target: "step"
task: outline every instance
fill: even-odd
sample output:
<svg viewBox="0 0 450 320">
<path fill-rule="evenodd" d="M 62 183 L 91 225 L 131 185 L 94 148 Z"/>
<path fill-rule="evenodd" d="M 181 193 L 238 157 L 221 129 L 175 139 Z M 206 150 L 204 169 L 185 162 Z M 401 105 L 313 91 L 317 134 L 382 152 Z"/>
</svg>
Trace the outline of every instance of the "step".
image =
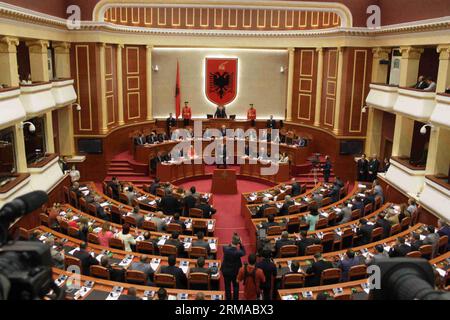
<svg viewBox="0 0 450 320">
<path fill-rule="evenodd" d="M 146 177 L 148 176 L 144 173 L 139 173 L 121 172 L 112 172 L 108 171 L 107 174 L 109 176 L 123 176 L 134 177 L 132 176 L 141 177 Z"/>
<path fill-rule="evenodd" d="M 111 165 L 108 169 L 108 171 L 121 171 L 134 172 L 134 169 L 130 167 L 111 167 Z"/>
</svg>

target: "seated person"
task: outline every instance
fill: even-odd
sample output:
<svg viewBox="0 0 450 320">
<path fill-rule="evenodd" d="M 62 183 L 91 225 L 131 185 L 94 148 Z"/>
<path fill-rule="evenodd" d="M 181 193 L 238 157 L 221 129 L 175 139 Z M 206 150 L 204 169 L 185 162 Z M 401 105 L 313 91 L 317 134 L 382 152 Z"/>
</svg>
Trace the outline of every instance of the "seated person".
<svg viewBox="0 0 450 320">
<path fill-rule="evenodd" d="M 118 264 L 114 263 L 112 264 L 108 255 L 103 255 L 100 261 L 100 265 L 105 268 L 106 268 L 109 273 L 110 278 L 108 278 L 112 281 L 123 282 L 125 281 L 125 269 L 119 266 Z"/>
<path fill-rule="evenodd" d="M 158 142 L 158 138 L 155 130 L 153 130 L 146 138 L 147 143 L 150 144 L 154 144 Z"/>
<path fill-rule="evenodd" d="M 184 232 L 186 228 L 186 226 L 184 222 L 180 219 L 180 215 L 179 213 L 175 213 L 173 216 L 173 218 L 170 223 L 172 223 L 180 225 L 183 231 Z"/>
<path fill-rule="evenodd" d="M 160 218 L 155 215 L 147 219 L 150 219 L 148 220 L 156 224 L 157 230 L 158 232 L 162 232 L 166 230 L 166 226 L 167 226 L 166 220 Z M 163 214 L 160 211 L 156 213 L 158 213 Z"/>
<path fill-rule="evenodd" d="M 202 273 L 211 274 L 211 272 L 209 268 L 205 268 L 205 258 L 203 257 L 198 257 L 197 260 L 196 265 L 197 266 L 190 269 L 190 273 Z"/>
<path fill-rule="evenodd" d="M 88 277 L 90 274 L 90 267 L 93 265 L 98 265 L 98 261 L 92 256 L 90 251 L 88 251 L 86 242 L 82 242 L 79 246 L 79 250 L 73 253 L 73 257 L 74 257 L 80 260 L 81 266 L 81 271 L 83 275 L 87 275 Z"/>
<path fill-rule="evenodd" d="M 172 245 L 176 247 L 178 251 L 178 255 L 181 256 L 184 252 L 184 244 L 179 239 L 179 233 L 176 231 L 174 231 L 171 236 L 171 238 L 167 239 L 165 243 L 167 245 Z"/>
<path fill-rule="evenodd" d="M 203 218 L 208 219 L 209 219 L 213 216 L 212 215 L 216 213 L 216 209 L 211 206 L 208 202 L 206 198 L 202 197 L 200 197 L 200 203 L 195 207 L 203 211 Z"/>
<path fill-rule="evenodd" d="M 361 237 L 360 238 L 359 245 L 365 245 L 369 243 L 370 243 L 373 229 L 374 229 L 374 225 L 369 225 L 367 219 L 363 218 L 362 217 L 359 221 L 360 225 L 357 231 L 357 235 Z"/>
<path fill-rule="evenodd" d="M 282 206 L 279 210 L 279 214 L 280 216 L 289 214 L 288 213 L 288 210 L 290 206 L 295 205 L 295 201 L 293 201 L 289 195 L 286 195 L 285 198 L 284 202 Z"/>
<path fill-rule="evenodd" d="M 410 246 L 405 243 L 405 238 L 403 237 L 398 237 L 396 241 L 396 244 L 390 249 L 389 254 L 390 257 L 403 257 L 407 255 L 412 250 Z"/>
<path fill-rule="evenodd" d="M 426 82 L 426 86 L 423 90 L 425 91 L 432 92 L 436 91 L 436 82 L 433 81 L 431 77 L 427 77 L 425 81 Z"/>
<path fill-rule="evenodd" d="M 120 182 L 118 181 L 117 177 L 112 177 L 112 179 L 109 183 L 108 181 L 107 187 L 110 187 L 112 191 L 112 195 L 111 196 L 113 199 L 118 201 L 119 199 L 119 195 L 121 188 Z"/>
<path fill-rule="evenodd" d="M 312 199 L 316 204 L 316 205 L 319 209 L 322 205 L 323 196 L 320 191 L 315 191 L 313 194 Z"/>
<path fill-rule="evenodd" d="M 154 195 L 156 195 L 157 189 L 160 188 L 160 178 L 156 177 L 154 181 L 152 183 L 149 188 L 149 192 Z"/>
<path fill-rule="evenodd" d="M 189 213 L 190 208 L 194 208 L 199 200 L 200 195 L 196 192 L 196 189 L 193 185 L 190 189 L 190 190 L 189 194 L 186 195 L 183 200 L 184 210 L 184 214 L 186 217 Z"/>
<path fill-rule="evenodd" d="M 301 230 L 299 236 L 300 238 L 296 243 L 299 249 L 299 254 L 300 256 L 304 256 L 306 251 L 306 248 L 311 245 L 320 244 L 320 239 L 312 236 L 308 236 L 308 234 L 306 230 Z"/>
<path fill-rule="evenodd" d="M 375 254 L 371 255 L 368 256 L 365 261 L 366 265 L 370 265 L 374 264 L 376 265 L 380 260 L 384 259 L 389 258 L 389 254 L 384 250 L 384 246 L 380 244 L 377 244 L 375 247 Z"/>
<path fill-rule="evenodd" d="M 176 288 L 179 289 L 184 289 L 186 288 L 187 280 L 186 276 L 181 268 L 177 267 L 176 264 L 176 256 L 172 255 L 168 257 L 168 266 L 163 266 L 161 269 L 160 273 L 165 274 L 169 274 L 174 276 L 176 281 Z"/>
<path fill-rule="evenodd" d="M 285 274 L 285 275 L 294 274 L 298 274 L 300 269 L 300 265 L 298 261 L 292 261 L 291 265 L 290 266 L 290 271 L 286 273 Z"/>
<path fill-rule="evenodd" d="M 338 184 L 334 183 L 333 182 L 333 186 L 329 194 L 328 193 L 328 197 L 331 197 L 333 203 L 339 201 L 340 194 L 340 190 L 341 188 Z"/>
<path fill-rule="evenodd" d="M 124 193 L 126 196 L 128 200 L 128 205 L 132 205 L 133 201 L 134 200 L 136 199 L 136 195 L 132 186 L 128 186 L 124 191 Z"/>
<path fill-rule="evenodd" d="M 389 237 L 391 228 L 391 223 L 387 220 L 385 218 L 385 214 L 384 212 L 380 212 L 378 215 L 375 223 L 376 227 L 381 227 L 383 230 L 383 238 L 385 238 Z"/>
<path fill-rule="evenodd" d="M 110 220 L 110 216 L 106 213 L 104 207 L 102 207 L 100 203 L 101 201 L 101 197 L 97 195 L 95 197 L 94 195 L 94 200 L 93 205 L 95 206 L 96 210 L 96 215 L 100 218 L 104 220 L 108 221 Z"/>
<path fill-rule="evenodd" d="M 271 213 L 268 217 L 268 221 L 264 222 L 261 223 L 261 228 L 264 229 L 268 230 L 268 229 L 273 226 L 277 226 L 281 225 L 277 222 L 275 222 L 275 216 L 272 214 Z"/>
<path fill-rule="evenodd" d="M 134 141 L 135 145 L 143 145 L 147 143 L 146 137 L 145 137 L 143 133 L 141 133 L 136 137 L 135 137 Z"/>
<path fill-rule="evenodd" d="M 289 234 L 287 231 L 283 231 L 280 239 L 276 241 L 275 246 L 275 256 L 279 256 L 280 252 L 280 250 L 283 246 L 290 245 L 295 245 L 295 241 L 291 239 L 289 239 Z"/>
<path fill-rule="evenodd" d="M 411 251 L 421 251 L 419 250 L 422 245 L 424 245 L 423 241 L 420 238 L 420 234 L 413 232 L 412 236 L 411 247 Z"/>
<path fill-rule="evenodd" d="M 204 240 L 204 233 L 201 231 L 200 230 L 197 234 L 197 240 L 194 240 L 192 243 L 192 247 L 201 247 L 206 249 L 208 255 L 209 257 L 210 253 L 211 250 L 208 242 Z"/>
<path fill-rule="evenodd" d="M 360 257 L 356 256 L 354 251 L 350 249 L 348 249 L 343 259 L 338 262 L 338 268 L 340 268 L 342 272 L 341 275 L 341 281 L 343 282 L 348 281 L 348 274 L 351 267 L 358 265 L 362 264 L 361 263 Z"/>
<path fill-rule="evenodd" d="M 292 184 L 291 185 L 292 187 L 291 192 L 291 196 L 293 197 L 297 196 L 301 194 L 301 187 L 299 183 L 297 182 L 295 178 L 292 178 L 291 180 Z"/>
<path fill-rule="evenodd" d="M 255 218 L 262 218 L 264 215 L 264 210 L 267 208 L 271 207 L 270 202 L 268 197 L 264 197 L 262 201 L 263 203 L 259 208 L 256 213 Z"/>
<path fill-rule="evenodd" d="M 350 201 L 346 201 L 341 209 L 341 211 L 337 214 L 337 218 L 340 219 L 339 224 L 343 224 L 348 222 L 351 221 L 352 217 L 352 208 L 348 205 L 350 205 Z"/>
<path fill-rule="evenodd" d="M 139 271 L 143 272 L 147 277 L 147 284 L 145 284 L 151 286 L 153 285 L 151 281 L 152 277 L 153 277 L 154 271 L 150 265 L 148 261 L 148 256 L 144 254 L 140 257 L 140 258 L 138 262 L 132 262 L 128 269 L 128 270 Z"/>
<path fill-rule="evenodd" d="M 129 287 L 127 290 L 127 294 L 121 294 L 118 299 L 119 300 L 124 301 L 141 300 L 141 298 L 137 297 L 137 293 L 136 288 L 132 287 Z"/>
<path fill-rule="evenodd" d="M 140 207 L 137 205 L 133 207 L 133 211 L 128 215 L 134 218 L 136 222 L 136 227 L 141 228 L 144 221 L 144 217 L 141 213 L 140 215 Z"/>
<path fill-rule="evenodd" d="M 308 275 L 312 275 L 309 279 L 308 277 L 306 281 L 310 283 L 306 286 L 316 286 L 320 285 L 320 281 L 322 273 L 325 270 L 333 268 L 333 264 L 331 262 L 324 259 L 321 253 L 316 253 L 314 256 L 314 262 L 307 268 L 306 272 Z"/>
<path fill-rule="evenodd" d="M 173 215 L 176 213 L 180 212 L 180 203 L 178 199 L 174 196 L 172 191 L 171 189 L 167 189 L 166 191 L 166 195 L 162 197 L 158 204 L 158 207 L 162 210 L 165 215 Z"/>
<path fill-rule="evenodd" d="M 216 110 L 215 115 L 214 113 L 214 118 L 227 118 L 226 112 L 225 111 L 225 107 L 223 105 L 219 105 Z"/>
<path fill-rule="evenodd" d="M 72 188 L 71 186 L 70 191 L 72 191 L 76 194 L 77 198 L 78 199 L 83 196 L 83 194 L 80 189 L 79 191 L 80 186 L 78 182 L 75 182 L 72 184 Z"/>
</svg>

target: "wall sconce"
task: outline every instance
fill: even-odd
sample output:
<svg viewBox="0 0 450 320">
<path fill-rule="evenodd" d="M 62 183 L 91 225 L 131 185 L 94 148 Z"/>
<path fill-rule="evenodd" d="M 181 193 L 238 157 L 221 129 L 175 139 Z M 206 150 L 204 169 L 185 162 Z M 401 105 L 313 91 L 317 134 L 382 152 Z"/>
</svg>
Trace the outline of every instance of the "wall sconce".
<svg viewBox="0 0 450 320">
<path fill-rule="evenodd" d="M 153 66 L 152 65 L 152 69 L 154 72 L 158 72 L 159 70 L 159 66 L 157 65 Z"/>
<path fill-rule="evenodd" d="M 27 122 L 29 121 L 25 122 L 21 122 L 20 127 L 22 129 L 26 126 L 24 125 L 29 125 L 29 132 L 33 133 L 34 131 L 35 133 L 36 129 L 35 125 L 31 122 Z"/>
<path fill-rule="evenodd" d="M 435 127 L 430 123 L 428 123 L 424 125 L 420 128 L 420 134 L 425 135 L 427 131 L 427 127 L 429 127 L 431 130 Z"/>
<path fill-rule="evenodd" d="M 285 66 L 281 66 L 280 69 L 280 73 L 286 73 L 284 72 L 288 70 L 287 69 Z"/>
<path fill-rule="evenodd" d="M 82 108 L 81 108 L 80 104 L 76 103 L 72 104 L 72 106 L 76 108 L 77 111 L 81 111 Z"/>
<path fill-rule="evenodd" d="M 366 113 L 368 109 L 368 108 L 367 104 L 366 106 L 363 106 L 363 108 L 361 110 L 362 113 Z"/>
</svg>

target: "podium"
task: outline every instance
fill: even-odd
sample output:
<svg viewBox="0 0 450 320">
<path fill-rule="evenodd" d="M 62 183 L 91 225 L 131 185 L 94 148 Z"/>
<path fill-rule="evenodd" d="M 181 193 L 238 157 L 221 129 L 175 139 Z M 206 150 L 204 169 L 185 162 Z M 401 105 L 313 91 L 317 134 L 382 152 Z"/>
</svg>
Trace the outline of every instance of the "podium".
<svg viewBox="0 0 450 320">
<path fill-rule="evenodd" d="M 233 169 L 215 169 L 213 173 L 213 177 L 212 184 L 211 193 L 216 194 L 237 194 L 237 188 L 236 171 Z"/>
</svg>

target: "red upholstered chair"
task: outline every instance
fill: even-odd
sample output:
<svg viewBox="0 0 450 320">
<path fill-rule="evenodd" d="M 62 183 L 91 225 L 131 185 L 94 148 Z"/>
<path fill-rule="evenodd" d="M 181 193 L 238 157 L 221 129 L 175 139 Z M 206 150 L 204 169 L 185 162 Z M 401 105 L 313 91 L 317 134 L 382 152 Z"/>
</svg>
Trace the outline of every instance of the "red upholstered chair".
<svg viewBox="0 0 450 320">
<path fill-rule="evenodd" d="M 305 275 L 300 273 L 295 274 L 294 273 L 290 274 L 287 274 L 283 275 L 281 285 L 282 289 L 287 289 L 300 288 L 304 287 L 305 281 Z"/>
<path fill-rule="evenodd" d="M 341 269 L 337 268 L 329 268 L 331 269 L 324 270 L 321 275 L 320 282 L 320 286 L 325 285 L 334 284 L 339 282 L 341 277 Z"/>
</svg>

